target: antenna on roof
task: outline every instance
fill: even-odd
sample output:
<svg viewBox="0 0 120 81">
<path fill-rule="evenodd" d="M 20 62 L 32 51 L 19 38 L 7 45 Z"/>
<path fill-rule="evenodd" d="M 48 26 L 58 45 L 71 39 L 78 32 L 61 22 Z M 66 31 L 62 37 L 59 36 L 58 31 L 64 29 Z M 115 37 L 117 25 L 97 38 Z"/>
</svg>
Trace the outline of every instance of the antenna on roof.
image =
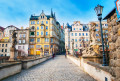
<svg viewBox="0 0 120 81">
<path fill-rule="evenodd" d="M 42 12 L 43 13 L 44 13 L 43 9 Z"/>
</svg>

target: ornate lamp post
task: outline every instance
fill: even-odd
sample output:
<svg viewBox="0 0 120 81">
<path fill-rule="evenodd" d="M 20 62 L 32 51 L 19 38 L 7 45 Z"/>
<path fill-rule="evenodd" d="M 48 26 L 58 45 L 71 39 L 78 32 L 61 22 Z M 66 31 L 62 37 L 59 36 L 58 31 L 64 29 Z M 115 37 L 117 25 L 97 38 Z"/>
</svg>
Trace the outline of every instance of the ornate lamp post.
<svg viewBox="0 0 120 81">
<path fill-rule="evenodd" d="M 74 38 L 72 41 L 72 50 L 74 56 Z"/>
<path fill-rule="evenodd" d="M 104 45 L 103 36 L 102 23 L 101 25 L 102 16 L 103 6 L 99 5 L 96 5 L 98 6 L 94 8 L 96 9 L 94 9 L 98 17 L 99 22 L 100 20 L 100 24 L 101 36 L 102 45 L 103 53 L 103 66 L 107 66 L 106 58 L 104 50 Z"/>
</svg>

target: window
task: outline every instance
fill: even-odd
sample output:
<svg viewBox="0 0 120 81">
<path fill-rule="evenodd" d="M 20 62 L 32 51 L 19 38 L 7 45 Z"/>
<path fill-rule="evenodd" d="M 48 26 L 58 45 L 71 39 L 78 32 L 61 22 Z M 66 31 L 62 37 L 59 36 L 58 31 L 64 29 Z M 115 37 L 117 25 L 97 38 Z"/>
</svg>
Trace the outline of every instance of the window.
<svg viewBox="0 0 120 81">
<path fill-rule="evenodd" d="M 45 38 L 45 42 L 49 42 L 49 38 Z"/>
<path fill-rule="evenodd" d="M 41 29 L 43 29 L 43 26 L 41 26 Z"/>
<path fill-rule="evenodd" d="M 46 24 L 48 24 L 48 21 L 46 21 Z"/>
<path fill-rule="evenodd" d="M 81 43 L 80 46 L 81 48 Z"/>
<path fill-rule="evenodd" d="M 23 45 L 23 49 L 26 49 L 24 47 Z"/>
<path fill-rule="evenodd" d="M 30 45 L 30 48 L 34 48 L 34 45 Z"/>
<path fill-rule="evenodd" d="M 74 29 L 75 31 L 75 28 Z"/>
<path fill-rule="evenodd" d="M 45 48 L 49 48 L 49 45 L 44 45 Z"/>
<path fill-rule="evenodd" d="M 6 46 L 7 48 L 7 43 Z"/>
<path fill-rule="evenodd" d="M 88 33 L 86 33 L 86 36 L 88 36 Z"/>
<path fill-rule="evenodd" d="M 108 26 L 108 24 L 105 24 L 105 26 Z"/>
<path fill-rule="evenodd" d="M 41 21 L 41 24 L 43 24 L 43 21 Z"/>
<path fill-rule="evenodd" d="M 21 49 L 21 46 L 18 46 L 18 49 Z"/>
<path fill-rule="evenodd" d="M 48 26 L 46 26 L 46 29 L 48 29 Z"/>
<path fill-rule="evenodd" d="M 41 18 L 42 20 L 42 15 Z"/>
<path fill-rule="evenodd" d="M 48 32 L 46 32 L 46 37 L 48 34 Z"/>
<path fill-rule="evenodd" d="M 77 39 L 75 39 L 75 42 L 77 42 Z"/>
<path fill-rule="evenodd" d="M 2 49 L 2 52 L 4 52 L 4 49 Z"/>
<path fill-rule="evenodd" d="M 85 40 L 88 41 L 88 39 Z"/>
<path fill-rule="evenodd" d="M 2 44 L 2 47 L 4 47 L 4 44 Z"/>
<path fill-rule="evenodd" d="M 39 32 L 37 32 L 37 35 L 39 35 Z"/>
<path fill-rule="evenodd" d="M 53 48 L 53 45 L 51 45 L 51 48 Z"/>
<path fill-rule="evenodd" d="M 73 36 L 73 33 L 70 34 Z"/>
<path fill-rule="evenodd" d="M 75 33 L 75 36 L 77 36 L 77 33 Z"/>
<path fill-rule="evenodd" d="M 41 48 L 41 45 L 36 45 L 36 48 Z"/>
<path fill-rule="evenodd" d="M 37 42 L 40 42 L 40 38 L 37 38 Z"/>
<path fill-rule="evenodd" d="M 99 36 L 99 34 L 96 34 L 96 36 Z"/>
<path fill-rule="evenodd" d="M 23 37 L 25 37 L 25 34 L 23 34 Z"/>
<path fill-rule="evenodd" d="M 1 43 L 0 46 L 1 48 Z"/>
<path fill-rule="evenodd" d="M 7 52 L 7 49 L 5 49 L 5 52 Z"/>
<path fill-rule="evenodd" d="M 81 33 L 79 33 L 79 36 L 81 36 Z"/>
<path fill-rule="evenodd" d="M 77 43 L 76 46 L 77 48 Z"/>
<path fill-rule="evenodd" d="M 31 32 L 31 35 L 34 35 L 34 32 Z"/>
<path fill-rule="evenodd" d="M 53 43 L 53 38 L 51 38 L 51 43 Z"/>
<path fill-rule="evenodd" d="M 21 43 L 21 40 L 19 40 L 19 43 Z"/>
<path fill-rule="evenodd" d="M 96 29 L 96 31 L 99 31 L 99 29 Z"/>
<path fill-rule="evenodd" d="M 22 40 L 23 43 L 25 43 L 25 40 Z"/>
<path fill-rule="evenodd" d="M 99 37 L 97 40 L 98 41 L 100 41 Z"/>
<path fill-rule="evenodd" d="M 20 33 L 19 37 L 21 38 L 22 36 Z"/>
<path fill-rule="evenodd" d="M 35 24 L 35 21 L 31 21 L 31 24 Z"/>
<path fill-rule="evenodd" d="M 41 31 L 41 35 L 43 35 L 43 31 Z"/>
<path fill-rule="evenodd" d="M 84 36 L 84 33 L 81 34 Z"/>
<path fill-rule="evenodd" d="M 81 41 L 81 39 L 78 40 Z"/>
<path fill-rule="evenodd" d="M 39 27 L 37 27 L 37 30 L 39 30 Z"/>
<path fill-rule="evenodd" d="M 34 42 L 34 41 L 33 37 L 31 40 L 30 38 L 30 42 Z"/>
<path fill-rule="evenodd" d="M 44 20 L 44 15 L 43 18 Z"/>
<path fill-rule="evenodd" d="M 96 24 L 96 27 L 98 27 L 98 24 Z"/>
<path fill-rule="evenodd" d="M 39 24 L 39 21 L 37 21 L 37 24 Z"/>
</svg>

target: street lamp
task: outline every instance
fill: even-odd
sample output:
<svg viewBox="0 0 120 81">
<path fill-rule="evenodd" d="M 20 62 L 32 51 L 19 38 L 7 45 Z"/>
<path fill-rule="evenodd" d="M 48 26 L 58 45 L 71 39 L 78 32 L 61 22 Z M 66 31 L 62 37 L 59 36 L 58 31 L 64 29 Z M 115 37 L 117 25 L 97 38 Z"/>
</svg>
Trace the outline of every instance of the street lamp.
<svg viewBox="0 0 120 81">
<path fill-rule="evenodd" d="M 100 20 L 100 24 L 101 36 L 102 45 L 103 53 L 103 66 L 107 66 L 106 58 L 104 50 L 104 46 L 103 37 L 102 24 L 101 25 L 102 16 L 103 6 L 99 5 L 96 5 L 98 6 L 94 8 L 96 9 L 94 9 L 98 17 L 99 22 Z"/>
<path fill-rule="evenodd" d="M 72 39 L 72 50 L 74 56 L 74 39 Z"/>
</svg>

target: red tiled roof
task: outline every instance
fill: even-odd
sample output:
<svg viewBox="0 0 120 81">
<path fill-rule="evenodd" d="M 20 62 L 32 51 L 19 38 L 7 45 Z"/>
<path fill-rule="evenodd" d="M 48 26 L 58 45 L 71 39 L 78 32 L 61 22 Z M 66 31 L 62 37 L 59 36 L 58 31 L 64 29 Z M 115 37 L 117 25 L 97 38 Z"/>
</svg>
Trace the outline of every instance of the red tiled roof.
<svg viewBox="0 0 120 81">
<path fill-rule="evenodd" d="M 5 28 L 4 28 L 0 26 L 0 28 L 3 32 Z"/>
</svg>

